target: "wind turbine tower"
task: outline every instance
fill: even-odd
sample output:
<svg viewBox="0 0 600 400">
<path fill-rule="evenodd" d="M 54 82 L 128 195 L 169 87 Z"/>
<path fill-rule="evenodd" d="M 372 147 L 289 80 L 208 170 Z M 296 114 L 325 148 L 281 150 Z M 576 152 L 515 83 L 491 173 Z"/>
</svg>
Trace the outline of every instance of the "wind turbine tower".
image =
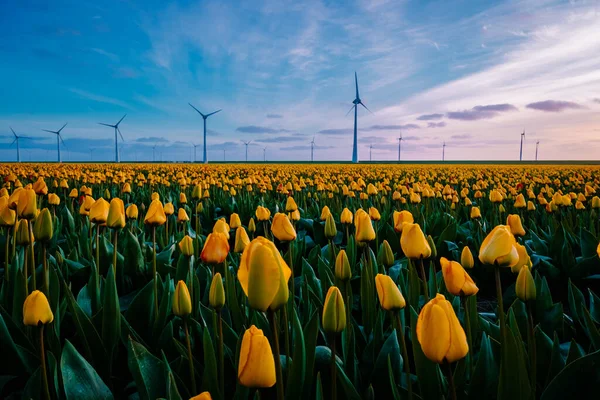
<svg viewBox="0 0 600 400">
<path fill-rule="evenodd" d="M 540 140 L 536 141 L 536 148 L 535 157 L 535 161 L 538 161 L 538 149 L 540 141 L 538 141 Z"/>
<path fill-rule="evenodd" d="M 248 160 L 248 145 L 253 141 L 250 141 L 246 142 L 242 141 L 246 147 L 245 152 L 245 159 L 247 163 Z"/>
<path fill-rule="evenodd" d="M 314 152 L 315 140 L 315 136 L 313 136 L 313 138 L 310 144 L 311 144 L 311 162 L 315 161 L 314 160 Z"/>
<path fill-rule="evenodd" d="M 372 161 L 372 150 L 373 146 L 372 143 L 369 147 L 370 153 L 369 151 L 370 159 L 369 161 Z"/>
<path fill-rule="evenodd" d="M 194 162 L 196 162 L 197 161 L 196 152 L 197 147 L 201 146 L 198 144 L 191 143 L 194 148 Z"/>
<path fill-rule="evenodd" d="M 446 145 L 444 141 L 443 143 L 443 150 L 442 157 L 442 161 L 445 161 L 445 149 Z"/>
<path fill-rule="evenodd" d="M 521 133 L 520 150 L 520 161 L 522 161 L 523 145 L 524 140 L 525 136 L 525 131 L 524 129 L 522 133 Z"/>
<path fill-rule="evenodd" d="M 66 127 L 67 123 L 66 123 L 57 131 L 46 130 L 44 129 L 43 131 L 55 134 L 57 137 L 57 151 L 58 161 L 60 164 L 61 160 L 60 143 L 61 142 L 62 142 L 64 146 L 64 140 L 63 140 L 61 135 L 61 131 Z"/>
<path fill-rule="evenodd" d="M 400 134 L 400 137 L 398 139 L 398 161 L 401 161 L 401 143 L 403 139 L 402 134 Z"/>
<path fill-rule="evenodd" d="M 367 111 L 371 112 L 363 103 L 361 99 L 360 100 L 357 78 L 357 74 L 355 71 L 355 79 L 356 97 L 353 101 L 353 105 L 348 113 L 350 113 L 354 108 L 354 128 L 353 145 L 353 149 L 352 162 L 357 164 L 358 160 L 358 149 L 357 126 L 357 121 L 358 105 L 362 105 Z"/>
<path fill-rule="evenodd" d="M 16 134 L 12 127 L 10 127 L 11 130 L 14 136 L 14 139 L 11 145 L 16 143 L 17 157 L 17 162 L 21 163 L 20 154 L 20 150 L 19 139 L 24 138 L 24 139 L 28 137 L 22 136 L 20 136 Z"/>
<path fill-rule="evenodd" d="M 220 109 L 218 110 L 208 114 L 204 114 L 201 112 L 190 103 L 188 103 L 191 107 L 201 115 L 203 119 L 203 128 L 204 126 L 203 135 L 204 142 L 203 153 L 203 163 L 207 163 L 207 147 L 206 134 L 207 136 L 206 120 L 211 116 L 223 110 Z"/>
<path fill-rule="evenodd" d="M 123 136 L 119 128 L 119 124 L 123 121 L 127 114 L 126 114 L 114 125 L 103 123 L 98 123 L 101 125 L 111 127 L 114 129 L 115 139 L 115 162 L 118 163 L 120 162 L 119 150 L 118 145 L 118 136 L 119 134 L 123 142 L 124 140 Z"/>
<path fill-rule="evenodd" d="M 266 151 L 267 147 L 264 147 L 263 150 L 263 161 L 266 162 Z"/>
</svg>

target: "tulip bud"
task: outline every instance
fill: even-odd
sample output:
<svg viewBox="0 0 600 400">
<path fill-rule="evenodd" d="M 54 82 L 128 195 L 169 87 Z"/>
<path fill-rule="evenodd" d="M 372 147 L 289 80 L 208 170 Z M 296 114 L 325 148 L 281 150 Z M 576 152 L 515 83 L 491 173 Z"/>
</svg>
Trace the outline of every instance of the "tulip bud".
<svg viewBox="0 0 600 400">
<path fill-rule="evenodd" d="M 1 208 L 0 209 L 0 226 L 12 226 L 15 224 L 16 220 L 16 213 L 15 211 L 11 209 L 6 205 L 5 207 Z"/>
<path fill-rule="evenodd" d="M 131 193 L 132 190 L 131 187 L 130 183 L 125 183 L 122 188 L 122 193 Z"/>
<path fill-rule="evenodd" d="M 196 206 L 196 213 L 202 213 L 203 211 L 203 204 L 202 202 L 198 202 Z"/>
<path fill-rule="evenodd" d="M 241 226 L 236 229 L 236 232 L 234 250 L 235 253 L 242 253 L 247 245 L 251 242 L 248 236 L 244 227 Z"/>
<path fill-rule="evenodd" d="M 381 216 L 378 210 L 374 207 L 370 207 L 369 210 L 369 214 L 370 218 L 374 221 L 379 221 L 381 218 Z"/>
<path fill-rule="evenodd" d="M 193 240 L 189 235 L 186 235 L 178 244 L 181 253 L 187 257 L 190 257 L 194 255 L 194 251 Z"/>
<path fill-rule="evenodd" d="M 436 258 L 437 256 L 437 249 L 434 241 L 431 235 L 427 235 L 427 242 L 429 245 L 431 249 L 431 258 Z"/>
<path fill-rule="evenodd" d="M 33 228 L 34 237 L 35 237 L 37 241 L 44 242 L 50 241 L 53 236 L 53 218 L 50 212 L 47 208 L 44 208 L 39 214 L 35 221 Z"/>
<path fill-rule="evenodd" d="M 473 295 L 477 293 L 478 289 L 474 282 L 468 274 L 460 264 L 454 261 L 447 260 L 445 257 L 441 257 L 440 262 L 442 269 L 443 278 L 448 292 L 456 296 L 462 295 L 467 296 Z"/>
<path fill-rule="evenodd" d="M 253 218 L 250 218 L 250 220 L 248 224 L 248 232 L 253 233 L 256 231 L 256 227 L 255 222 Z"/>
<path fill-rule="evenodd" d="M 358 209 L 355 215 L 355 238 L 357 242 L 366 242 L 374 240 L 376 236 L 372 223 L 371 219 L 367 213 L 362 209 Z"/>
<path fill-rule="evenodd" d="M 189 217 L 185 209 L 184 208 L 180 208 L 178 209 L 177 222 L 180 223 L 181 223 L 189 221 Z"/>
<path fill-rule="evenodd" d="M 465 333 L 449 301 L 446 300 L 444 296 L 438 293 L 435 298 L 431 300 L 422 308 L 418 318 L 416 329 L 417 337 L 423 352 L 428 359 L 439 364 L 446 362 L 451 363 L 465 357 L 469 350 Z"/>
<path fill-rule="evenodd" d="M 160 200 L 160 196 L 157 192 L 153 192 L 151 195 L 151 201 L 158 200 Z"/>
<path fill-rule="evenodd" d="M 168 203 L 166 203 L 163 207 L 164 213 L 167 217 L 173 214 L 174 214 L 174 207 L 172 203 L 170 202 Z"/>
<path fill-rule="evenodd" d="M 400 242 L 403 253 L 409 258 L 411 259 L 430 258 L 432 251 L 425 236 L 420 227 L 419 224 L 412 224 L 408 223 L 404 225 Z"/>
<path fill-rule="evenodd" d="M 344 209 L 341 214 L 341 223 L 344 224 L 352 224 L 353 220 L 353 215 L 351 211 L 347 208 L 344 208 Z"/>
<path fill-rule="evenodd" d="M 126 225 L 126 219 L 123 201 L 119 198 L 113 198 L 110 203 L 106 221 L 106 224 L 109 228 L 118 230 L 124 228 Z"/>
<path fill-rule="evenodd" d="M 474 267 L 474 259 L 472 254 L 468 246 L 464 246 L 464 247 L 461 253 L 461 265 L 465 268 L 470 269 Z"/>
<path fill-rule="evenodd" d="M 165 224 L 166 220 L 166 215 L 162 203 L 157 199 L 151 201 L 151 203 L 145 216 L 144 223 L 148 225 L 155 226 L 159 226 Z"/>
<path fill-rule="evenodd" d="M 255 214 L 259 222 L 260 221 L 267 221 L 270 219 L 270 215 L 271 213 L 269 209 L 261 206 L 258 206 L 256 210 Z"/>
<path fill-rule="evenodd" d="M 470 218 L 473 219 L 481 218 L 481 212 L 479 208 L 480 207 L 472 207 L 470 211 Z"/>
<path fill-rule="evenodd" d="M 70 191 L 69 196 L 69 198 L 77 198 L 79 196 L 78 191 L 76 188 L 74 188 Z"/>
<path fill-rule="evenodd" d="M 375 278 L 376 288 L 381 308 L 387 311 L 399 310 L 406 306 L 405 300 L 398 287 L 393 281 L 389 275 L 377 274 Z"/>
<path fill-rule="evenodd" d="M 212 398 L 209 391 L 205 391 L 189 399 L 192 400 L 212 400 Z"/>
<path fill-rule="evenodd" d="M 394 211 L 393 216 L 394 226 L 394 230 L 397 232 L 401 233 L 403 229 L 404 224 L 409 223 L 414 223 L 414 219 L 413 214 L 406 210 L 404 210 L 399 212 L 398 211 Z"/>
<path fill-rule="evenodd" d="M 515 265 L 519 262 L 519 256 L 516 245 L 516 241 L 514 236 L 506 225 L 498 225 L 490 232 L 484 240 L 480 248 L 479 254 L 479 258 L 482 263 L 490 265 L 496 265 L 500 267 L 511 267 Z"/>
<path fill-rule="evenodd" d="M 343 249 L 338 252 L 335 264 L 335 274 L 336 278 L 343 282 L 345 282 L 351 278 L 352 274 L 350 264 L 346 253 Z"/>
<path fill-rule="evenodd" d="M 536 210 L 536 206 L 535 205 L 532 201 L 528 201 L 527 204 L 527 210 L 530 211 L 534 211 Z"/>
<path fill-rule="evenodd" d="M 528 266 L 523 266 L 520 270 L 516 281 L 515 288 L 516 294 L 519 299 L 525 302 L 536 299 L 536 287 L 534 279 Z"/>
<path fill-rule="evenodd" d="M 287 199 L 286 204 L 286 212 L 292 212 L 297 210 L 298 208 L 298 207 L 293 197 L 289 196 Z"/>
<path fill-rule="evenodd" d="M 516 236 L 523 236 L 525 235 L 525 231 L 522 225 L 520 216 L 516 214 L 511 214 L 507 216 L 507 221 L 506 225 L 510 228 L 511 233 Z"/>
<path fill-rule="evenodd" d="M 132 204 L 128 206 L 126 210 L 126 217 L 129 219 L 137 219 L 139 214 L 138 208 L 136 204 Z"/>
<path fill-rule="evenodd" d="M 231 229 L 236 229 L 242 225 L 241 222 L 239 215 L 236 213 L 232 213 L 230 216 L 230 220 L 229 225 Z"/>
<path fill-rule="evenodd" d="M 499 206 L 499 211 L 500 213 L 504 213 L 506 212 L 505 208 L 501 203 Z"/>
<path fill-rule="evenodd" d="M 48 204 L 51 205 L 56 206 L 60 205 L 60 197 L 57 195 L 53 193 L 50 193 L 48 196 Z"/>
<path fill-rule="evenodd" d="M 20 246 L 27 246 L 31 244 L 31 239 L 29 229 L 29 223 L 27 219 L 20 219 L 17 225 L 16 238 L 16 244 Z"/>
<path fill-rule="evenodd" d="M 229 252 L 230 248 L 227 237 L 224 233 L 220 232 L 213 232 L 207 237 L 202 251 L 200 257 L 203 262 L 210 264 L 220 264 L 224 262 Z"/>
<path fill-rule="evenodd" d="M 274 216 L 273 221 L 271 225 L 271 230 L 273 234 L 278 240 L 287 242 L 292 241 L 296 239 L 296 232 L 289 219 L 286 214 L 280 213 L 276 213 Z"/>
<path fill-rule="evenodd" d="M 105 189 L 104 194 L 104 198 L 108 199 L 109 201 L 111 198 L 111 194 L 108 189 Z"/>
<path fill-rule="evenodd" d="M 89 217 L 91 222 L 98 224 L 105 224 L 108 216 L 109 207 L 109 203 L 102 198 L 97 199 L 91 206 L 89 210 Z M 87 196 L 86 199 L 87 201 Z"/>
<path fill-rule="evenodd" d="M 37 197 L 35 191 L 32 189 L 22 189 L 18 198 L 17 209 L 17 213 L 20 218 L 31 219 L 36 218 L 38 210 L 37 207 Z"/>
<path fill-rule="evenodd" d="M 596 196 L 594 196 L 591 203 L 593 208 L 595 209 L 600 208 L 600 197 Z"/>
<path fill-rule="evenodd" d="M 299 221 L 301 217 L 300 212 L 298 209 L 292 212 L 291 213 L 291 220 L 294 221 Z"/>
<path fill-rule="evenodd" d="M 387 240 L 384 240 L 381 244 L 378 251 L 377 258 L 378 262 L 383 265 L 387 268 L 391 267 L 394 263 L 394 257 L 393 252 Z"/>
<path fill-rule="evenodd" d="M 218 219 L 213 227 L 213 233 L 218 232 L 223 233 L 228 240 L 230 237 L 230 233 L 229 235 L 230 228 L 228 224 L 226 222 L 224 218 L 219 218 L 221 219 Z"/>
<path fill-rule="evenodd" d="M 322 317 L 322 324 L 323 330 L 327 333 L 340 333 L 346 328 L 346 316 L 344 300 L 340 291 L 336 286 L 331 286 L 328 291 L 325 299 Z"/>
<path fill-rule="evenodd" d="M 516 198 L 514 205 L 515 208 L 525 208 L 526 206 L 526 202 L 525 198 L 523 194 L 519 194 Z"/>
<path fill-rule="evenodd" d="M 173 294 L 172 308 L 173 314 L 180 317 L 185 317 L 192 313 L 192 306 L 190 294 L 186 284 L 183 280 L 179 280 L 175 289 L 174 296 Z"/>
<path fill-rule="evenodd" d="M 330 210 L 328 206 L 324 206 L 322 209 L 321 213 L 320 218 L 321 221 L 325 221 L 330 214 L 331 214 Z"/>
<path fill-rule="evenodd" d="M 35 290 L 27 296 L 23 305 L 23 324 L 27 326 L 37 326 L 40 324 L 44 325 L 53 322 L 54 318 L 53 314 L 46 296 L 42 292 Z"/>
<path fill-rule="evenodd" d="M 179 196 L 179 203 L 184 204 L 188 203 L 187 202 L 187 198 L 185 193 L 181 192 Z"/>
<path fill-rule="evenodd" d="M 241 384 L 247 387 L 258 388 L 266 388 L 274 386 L 276 382 L 276 376 L 274 358 L 268 339 L 264 336 L 263 331 L 252 325 L 243 335 L 239 358 L 238 371 L 238 379 Z"/>
<path fill-rule="evenodd" d="M 330 240 L 332 240 L 337 234 L 337 230 L 335 222 L 333 215 L 329 213 L 325 222 L 324 235 Z"/>
<path fill-rule="evenodd" d="M 192 193 L 192 198 L 197 200 L 201 198 L 202 194 L 202 190 L 201 186 L 197 184 L 197 185 L 194 186 Z"/>
<path fill-rule="evenodd" d="M 221 274 L 217 272 L 213 277 L 210 288 L 209 293 L 209 302 L 210 306 L 219 311 L 224 305 L 226 300 L 225 295 Z"/>
</svg>

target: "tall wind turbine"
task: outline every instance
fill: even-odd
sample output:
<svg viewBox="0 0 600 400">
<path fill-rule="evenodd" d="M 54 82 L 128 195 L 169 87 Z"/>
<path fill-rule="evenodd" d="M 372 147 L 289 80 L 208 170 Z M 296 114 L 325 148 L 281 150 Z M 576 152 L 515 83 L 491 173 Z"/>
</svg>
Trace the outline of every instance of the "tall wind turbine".
<svg viewBox="0 0 600 400">
<path fill-rule="evenodd" d="M 125 140 L 124 139 L 119 128 L 119 125 L 127 115 L 126 113 L 115 125 L 112 125 L 104 123 L 100 123 L 98 124 L 114 128 L 115 140 L 115 162 L 118 163 L 120 162 L 118 143 L 118 136 L 119 134 L 123 142 Z"/>
<path fill-rule="evenodd" d="M 538 161 L 538 149 L 540 141 L 538 140 L 536 143 L 535 161 Z"/>
<path fill-rule="evenodd" d="M 373 146 L 372 143 L 369 147 L 370 152 L 369 153 L 370 157 L 369 161 L 372 161 L 372 150 Z"/>
<path fill-rule="evenodd" d="M 315 161 L 314 160 L 314 152 L 315 140 L 315 136 L 313 136 L 313 138 L 310 144 L 311 144 L 311 162 Z"/>
<path fill-rule="evenodd" d="M 153 162 L 157 161 L 156 160 L 155 154 L 156 148 L 158 144 L 156 142 L 155 145 L 153 147 Z"/>
<path fill-rule="evenodd" d="M 197 161 L 196 152 L 197 147 L 201 146 L 198 144 L 191 143 L 194 148 L 194 162 L 196 162 Z"/>
<path fill-rule="evenodd" d="M 266 162 L 266 151 L 267 147 L 264 147 L 263 150 L 263 161 Z"/>
<path fill-rule="evenodd" d="M 17 155 L 17 162 L 21 162 L 20 156 L 20 152 L 19 139 L 23 138 L 24 139 L 29 138 L 25 136 L 20 136 L 16 134 L 12 127 L 10 127 L 11 130 L 14 136 L 14 139 L 11 145 L 16 143 Z"/>
<path fill-rule="evenodd" d="M 520 150 L 520 161 L 522 161 L 523 146 L 523 142 L 525 137 L 525 131 L 524 129 L 522 133 L 521 133 Z"/>
<path fill-rule="evenodd" d="M 400 134 L 400 137 L 398 139 L 398 161 L 401 161 L 401 143 L 403 139 L 402 134 Z"/>
<path fill-rule="evenodd" d="M 242 141 L 246 147 L 246 151 L 245 155 L 246 159 L 246 163 L 248 160 L 248 145 L 253 141 L 250 141 L 246 142 Z"/>
<path fill-rule="evenodd" d="M 360 98 L 359 93 L 357 78 L 357 74 L 355 71 L 355 77 L 356 97 L 353 101 L 353 105 L 347 114 L 351 112 L 354 108 L 354 130 L 353 145 L 353 149 L 352 162 L 357 164 L 358 160 L 358 150 L 357 127 L 357 119 L 358 105 L 362 105 L 367 111 L 371 112 L 362 102 Z"/>
<path fill-rule="evenodd" d="M 221 111 L 221 109 L 218 110 L 208 114 L 204 114 L 201 112 L 190 103 L 188 103 L 191 107 L 201 115 L 203 119 L 203 124 L 204 128 L 203 135 L 204 140 L 203 159 L 203 163 L 207 163 L 207 147 L 206 136 L 207 132 L 206 123 L 207 118 Z"/>
<path fill-rule="evenodd" d="M 442 157 L 442 161 L 445 161 L 445 150 L 446 144 L 444 140 L 443 145 L 443 150 Z"/>
<path fill-rule="evenodd" d="M 95 148 L 91 147 L 89 148 L 90 156 L 90 161 L 93 161 L 93 153 L 95 150 Z"/>
<path fill-rule="evenodd" d="M 61 131 L 66 127 L 67 123 L 65 123 L 58 131 L 54 131 L 48 130 L 43 129 L 43 131 L 51 133 L 56 134 L 57 138 L 57 150 L 58 160 L 59 164 L 61 161 L 60 144 L 61 140 L 64 146 L 65 145 L 64 140 L 63 140 L 61 135 Z"/>
</svg>

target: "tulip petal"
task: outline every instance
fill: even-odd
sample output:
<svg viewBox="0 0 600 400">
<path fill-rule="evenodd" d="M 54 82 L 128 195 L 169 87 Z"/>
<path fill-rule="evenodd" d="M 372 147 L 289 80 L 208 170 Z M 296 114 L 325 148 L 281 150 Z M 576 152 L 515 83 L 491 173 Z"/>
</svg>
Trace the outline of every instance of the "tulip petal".
<svg viewBox="0 0 600 400">
<path fill-rule="evenodd" d="M 279 290 L 280 284 L 280 275 L 282 272 L 278 263 L 274 256 L 273 252 L 265 245 L 259 243 L 253 251 L 253 255 L 250 260 L 247 289 L 247 294 L 251 308 L 266 311 L 272 302 Z"/>
<path fill-rule="evenodd" d="M 442 363 L 451 345 L 451 340 L 450 323 L 445 311 L 439 304 L 431 304 L 427 309 L 422 310 L 417 323 L 417 337 L 424 353 L 429 359 L 437 363 Z"/>
</svg>

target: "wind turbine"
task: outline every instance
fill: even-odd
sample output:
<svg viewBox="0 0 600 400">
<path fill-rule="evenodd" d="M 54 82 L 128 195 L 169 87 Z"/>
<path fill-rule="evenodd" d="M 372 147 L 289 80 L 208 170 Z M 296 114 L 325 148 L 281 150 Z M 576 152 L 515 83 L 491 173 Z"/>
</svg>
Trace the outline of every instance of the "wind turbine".
<svg viewBox="0 0 600 400">
<path fill-rule="evenodd" d="M 538 140 L 536 143 L 535 161 L 538 161 L 538 149 L 540 141 Z"/>
<path fill-rule="evenodd" d="M 263 150 L 263 161 L 266 162 L 266 151 L 267 147 L 264 147 Z"/>
<path fill-rule="evenodd" d="M 445 150 L 446 144 L 444 140 L 443 145 L 442 161 L 445 161 Z"/>
<path fill-rule="evenodd" d="M 223 160 L 225 163 L 226 159 L 226 150 L 227 149 L 223 148 Z"/>
<path fill-rule="evenodd" d="M 157 161 L 156 160 L 155 155 L 156 148 L 158 144 L 156 142 L 155 145 L 152 147 L 153 151 L 153 162 Z"/>
<path fill-rule="evenodd" d="M 196 153 L 196 148 L 200 146 L 201 145 L 197 144 L 191 143 L 194 148 L 194 162 L 198 161 L 197 160 Z"/>
<path fill-rule="evenodd" d="M 115 125 L 112 125 L 104 123 L 100 123 L 98 124 L 114 128 L 115 134 L 115 162 L 118 163 L 120 162 L 119 154 L 118 141 L 118 137 L 117 132 L 119 135 L 124 143 L 124 139 L 119 128 L 119 125 L 127 115 L 126 113 Z"/>
<path fill-rule="evenodd" d="M 67 123 L 65 123 L 58 131 L 54 131 L 48 130 L 43 129 L 43 131 L 51 133 L 56 134 L 57 138 L 57 148 L 58 160 L 59 164 L 61 161 L 60 144 L 61 140 L 64 146 L 65 145 L 64 141 L 62 138 L 61 134 L 60 134 L 62 130 L 66 127 Z"/>
<path fill-rule="evenodd" d="M 369 154 L 370 156 L 370 160 L 369 160 L 371 163 L 372 159 L 372 150 L 373 146 L 372 143 L 369 147 L 370 151 Z"/>
<path fill-rule="evenodd" d="M 207 163 L 207 150 L 206 133 L 207 135 L 206 122 L 207 118 L 221 111 L 221 109 L 218 110 L 208 114 L 204 114 L 201 112 L 190 103 L 188 103 L 191 107 L 201 115 L 203 119 L 203 124 L 204 128 L 203 135 L 204 140 L 203 157 L 203 163 Z"/>
<path fill-rule="evenodd" d="M 89 148 L 90 156 L 90 161 L 93 161 L 93 153 L 95 149 L 96 148 L 91 147 Z"/>
<path fill-rule="evenodd" d="M 523 144 L 523 143 L 525 136 L 525 131 L 524 129 L 522 133 L 521 133 L 520 150 L 520 161 L 522 161 Z"/>
<path fill-rule="evenodd" d="M 10 128 L 14 136 L 14 140 L 11 144 L 12 147 L 12 144 L 16 143 L 17 155 L 17 162 L 21 162 L 20 157 L 20 152 L 19 139 L 22 138 L 27 139 L 25 138 L 29 138 L 25 136 L 18 136 L 15 132 L 11 126 Z"/>
<path fill-rule="evenodd" d="M 398 161 L 402 160 L 401 159 L 401 143 L 403 139 L 402 134 L 400 134 L 400 137 L 398 139 Z"/>
<path fill-rule="evenodd" d="M 367 111 L 371 112 L 362 102 L 360 98 L 359 93 L 357 78 L 357 74 L 355 71 L 355 77 L 356 97 L 353 101 L 353 105 L 347 114 L 351 112 L 354 108 L 354 130 L 353 145 L 353 149 L 352 162 L 357 164 L 358 160 L 358 150 L 357 127 L 357 120 L 358 104 L 362 105 Z"/>
<path fill-rule="evenodd" d="M 314 152 L 315 140 L 315 136 L 313 136 L 313 138 L 310 144 L 311 144 L 311 162 L 315 161 L 314 160 Z"/>
<path fill-rule="evenodd" d="M 253 141 L 250 141 L 246 142 L 242 141 L 246 147 L 246 154 L 245 152 L 246 159 L 246 163 L 248 160 L 248 145 Z"/>
</svg>

